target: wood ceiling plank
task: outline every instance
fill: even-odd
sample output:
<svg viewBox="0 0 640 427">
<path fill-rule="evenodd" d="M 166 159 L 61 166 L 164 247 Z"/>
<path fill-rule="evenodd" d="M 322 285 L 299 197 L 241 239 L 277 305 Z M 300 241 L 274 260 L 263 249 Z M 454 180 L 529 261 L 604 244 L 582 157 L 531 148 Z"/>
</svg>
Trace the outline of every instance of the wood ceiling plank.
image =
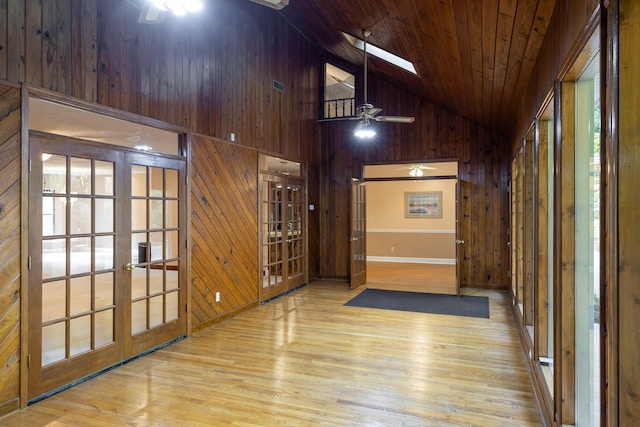
<svg viewBox="0 0 640 427">
<path fill-rule="evenodd" d="M 499 0 L 491 0 L 493 1 L 482 2 L 482 33 L 481 37 L 482 43 L 482 71 L 483 75 L 482 80 L 482 95 L 483 99 L 482 118 L 482 122 L 491 122 L 491 106 L 492 92 L 494 88 L 494 77 L 495 57 L 496 53 L 495 46 L 497 30 L 496 31 Z"/>
<path fill-rule="evenodd" d="M 461 112 L 464 117 L 476 117 L 479 111 L 478 106 L 474 97 L 474 85 L 472 68 L 472 48 L 469 27 L 469 21 L 467 13 L 467 4 L 466 0 L 452 0 L 451 5 L 455 23 L 455 34 L 456 32 L 460 59 L 460 65 L 463 77 L 464 91 L 464 112 Z"/>
<path fill-rule="evenodd" d="M 369 72 L 375 75 L 485 126 L 495 129 L 508 121 L 512 112 L 511 104 L 527 85 L 556 0 L 448 0 L 428 1 L 402 0 L 355 0 L 347 3 L 334 0 L 308 0 L 292 2 L 280 12 L 310 40 L 331 55 L 353 65 L 352 71 L 360 72 L 363 61 L 362 52 L 352 47 L 339 32 L 344 32 L 360 38 L 362 27 L 372 31 L 370 43 L 413 62 L 418 72 L 417 77 L 383 61 L 371 57 Z"/>
<path fill-rule="evenodd" d="M 531 36 L 531 31 L 537 5 L 538 1 L 530 1 L 518 7 L 514 18 L 512 35 L 510 36 L 511 44 L 508 56 L 507 73 L 503 85 L 503 92 L 508 95 L 502 97 L 501 103 L 505 102 L 511 104 L 517 78 L 520 74 L 525 51 L 528 41 Z M 499 118 L 500 104 L 492 109 L 493 114 L 491 123 L 493 129 L 500 123 Z"/>
<path fill-rule="evenodd" d="M 473 97 L 476 109 L 476 113 L 475 120 L 479 122 L 482 117 L 483 106 L 482 99 L 483 78 L 482 67 L 482 47 L 481 43 L 482 23 L 482 2 L 464 0 L 467 2 L 467 12 L 469 28 L 469 37 L 471 44 L 471 70 L 473 86 Z"/>
<path fill-rule="evenodd" d="M 450 0 L 441 0 L 438 4 L 438 18 L 441 25 L 437 28 L 441 28 L 444 36 L 444 44 L 446 61 L 449 68 L 449 81 L 451 85 L 451 93 L 457 93 L 462 96 L 451 97 L 456 106 L 455 110 L 460 111 L 463 115 L 467 116 L 467 112 L 465 106 L 465 91 L 464 72 L 461 65 L 460 43 L 457 36 L 454 16 Z"/>
<path fill-rule="evenodd" d="M 490 113 L 492 120 L 496 120 L 498 116 L 500 105 L 505 89 L 505 82 L 507 70 L 509 53 L 512 39 L 512 35 L 517 2 L 514 0 L 500 0 L 497 25 L 496 46 L 494 69 L 494 78 Z"/>
<path fill-rule="evenodd" d="M 515 70 L 508 70 L 507 79 L 504 84 L 508 88 L 509 92 L 505 91 L 499 115 L 503 121 L 503 125 L 510 120 L 513 113 L 512 107 L 514 100 L 518 100 L 523 95 L 528 83 L 536 61 L 552 15 L 557 0 L 540 0 L 538 2 L 533 21 L 529 31 L 530 36 L 527 41 L 523 56 L 523 60 L 517 74 Z M 512 65 L 511 59 L 509 64 Z"/>
</svg>

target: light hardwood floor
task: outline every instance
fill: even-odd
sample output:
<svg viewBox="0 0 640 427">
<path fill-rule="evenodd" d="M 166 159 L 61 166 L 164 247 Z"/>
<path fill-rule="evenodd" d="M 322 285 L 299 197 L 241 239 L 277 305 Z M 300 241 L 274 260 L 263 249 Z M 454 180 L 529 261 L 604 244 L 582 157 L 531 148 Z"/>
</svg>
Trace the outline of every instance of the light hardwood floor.
<svg viewBox="0 0 640 427">
<path fill-rule="evenodd" d="M 367 276 L 366 285 L 368 288 L 414 292 L 445 294 L 453 295 L 457 294 L 456 277 L 456 265 L 450 265 L 383 262 L 379 262 L 367 261 Z"/>
<path fill-rule="evenodd" d="M 349 290 L 345 282 L 320 281 L 195 333 L 191 337 L 121 366 L 0 420 L 2 426 L 95 426 L 118 425 L 141 426 L 189 426 L 206 425 L 229 426 L 539 426 L 541 422 L 510 311 L 506 292 L 465 289 L 469 294 L 490 296 L 491 319 L 484 319 L 350 307 L 342 305 L 364 289 Z"/>
</svg>

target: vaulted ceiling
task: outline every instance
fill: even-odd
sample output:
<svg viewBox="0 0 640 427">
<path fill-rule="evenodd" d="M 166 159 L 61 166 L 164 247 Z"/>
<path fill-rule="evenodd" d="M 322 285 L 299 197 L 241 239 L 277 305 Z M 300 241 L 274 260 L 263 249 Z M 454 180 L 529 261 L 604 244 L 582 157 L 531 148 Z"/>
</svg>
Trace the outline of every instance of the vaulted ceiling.
<svg viewBox="0 0 640 427">
<path fill-rule="evenodd" d="M 340 32 L 361 38 L 363 28 L 371 31 L 370 43 L 413 62 L 418 74 L 417 76 L 379 59 L 369 57 L 369 72 L 491 129 L 502 131 L 512 119 L 529 80 L 543 39 L 555 5 L 556 0 L 290 0 L 288 5 L 279 12 L 314 43 L 333 56 L 358 69 L 363 66 L 363 53 L 350 45 Z"/>
</svg>

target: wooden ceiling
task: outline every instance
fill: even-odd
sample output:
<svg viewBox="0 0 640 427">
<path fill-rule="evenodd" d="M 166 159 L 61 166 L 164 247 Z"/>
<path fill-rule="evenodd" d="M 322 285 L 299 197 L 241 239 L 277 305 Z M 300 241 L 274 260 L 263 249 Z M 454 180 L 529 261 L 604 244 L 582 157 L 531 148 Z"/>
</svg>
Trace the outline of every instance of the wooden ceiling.
<svg viewBox="0 0 640 427">
<path fill-rule="evenodd" d="M 414 63 L 418 76 L 413 75 L 395 66 L 370 56 L 369 72 L 383 78 L 424 98 L 494 130 L 505 132 L 516 111 L 529 79 L 555 5 L 555 0 L 290 0 L 289 5 L 279 12 L 313 42 L 331 55 L 351 64 L 355 73 L 363 66 L 363 53 L 349 45 L 340 32 L 361 38 L 362 29 L 371 30 L 369 42 Z"/>
</svg>

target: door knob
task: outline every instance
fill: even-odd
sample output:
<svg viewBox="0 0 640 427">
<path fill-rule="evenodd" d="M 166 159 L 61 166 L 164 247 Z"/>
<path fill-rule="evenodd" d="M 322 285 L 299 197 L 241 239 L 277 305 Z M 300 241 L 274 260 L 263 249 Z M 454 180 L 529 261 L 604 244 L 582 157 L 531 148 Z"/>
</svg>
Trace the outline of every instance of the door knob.
<svg viewBox="0 0 640 427">
<path fill-rule="evenodd" d="M 128 271 L 132 271 L 134 268 L 134 264 L 130 263 L 127 263 L 124 267 L 124 269 Z"/>
<path fill-rule="evenodd" d="M 464 240 L 462 240 L 456 239 L 455 242 L 457 244 L 463 244 L 464 242 Z"/>
</svg>

